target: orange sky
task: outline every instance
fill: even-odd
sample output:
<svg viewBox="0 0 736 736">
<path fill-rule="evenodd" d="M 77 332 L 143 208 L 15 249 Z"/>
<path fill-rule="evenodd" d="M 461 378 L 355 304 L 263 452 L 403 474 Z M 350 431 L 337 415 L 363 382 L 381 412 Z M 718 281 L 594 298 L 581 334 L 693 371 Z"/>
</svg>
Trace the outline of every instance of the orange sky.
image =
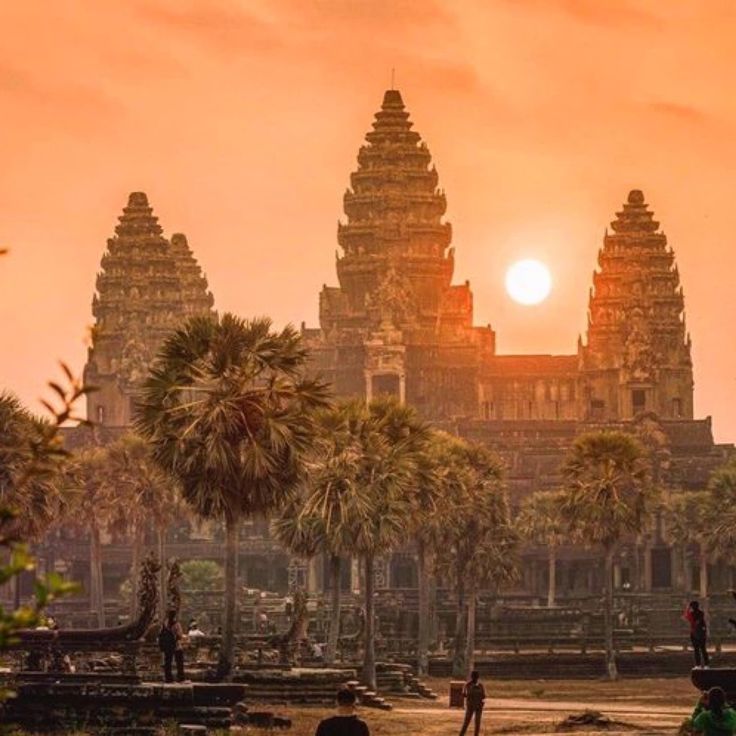
<svg viewBox="0 0 736 736">
<path fill-rule="evenodd" d="M 0 245 L 12 249 L 0 268 L 0 383 L 33 404 L 60 357 L 81 371 L 95 275 L 105 246 L 129 191 L 146 190 L 167 234 L 183 230 L 207 273 L 219 309 L 316 325 L 320 285 L 335 282 L 336 220 L 359 146 L 395 67 L 397 81 L 417 128 L 429 145 L 447 194 L 457 256 L 456 282 L 470 279 L 475 295 L 476 322 L 495 326 L 500 352 L 574 352 L 578 332 L 584 328 L 587 295 L 603 230 L 631 188 L 642 188 L 677 253 L 694 347 L 697 416 L 713 415 L 717 439 L 736 440 L 736 346 L 731 335 L 736 309 L 732 274 L 736 268 L 736 95 L 736 4 L 731 0 L 392 0 L 212 0 L 188 3 L 182 0 L 52 2 L 0 3 Z M 503 292 L 503 273 L 513 259 L 535 256 L 550 264 L 556 284 L 550 300 L 535 308 L 516 306 Z"/>
</svg>

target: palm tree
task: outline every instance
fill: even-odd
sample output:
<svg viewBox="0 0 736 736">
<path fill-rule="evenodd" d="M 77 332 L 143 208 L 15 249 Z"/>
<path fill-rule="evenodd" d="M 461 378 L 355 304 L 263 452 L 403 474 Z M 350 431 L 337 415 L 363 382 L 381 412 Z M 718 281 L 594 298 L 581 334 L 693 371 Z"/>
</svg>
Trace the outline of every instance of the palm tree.
<svg viewBox="0 0 736 736">
<path fill-rule="evenodd" d="M 90 585 L 89 592 L 91 609 L 96 612 L 99 628 L 105 627 L 104 599 L 102 535 L 109 527 L 112 518 L 120 514 L 121 500 L 117 493 L 117 481 L 108 464 L 108 455 L 104 448 L 96 446 L 83 448 L 72 456 L 65 473 L 67 487 L 71 499 L 66 516 L 66 521 L 71 525 L 80 525 L 89 532 L 90 558 Z"/>
<path fill-rule="evenodd" d="M 89 534 L 89 588 L 90 608 L 97 613 L 97 625 L 101 628 L 105 626 L 105 595 L 104 591 L 102 537 L 104 533 L 110 530 L 113 521 L 128 510 L 125 501 L 118 492 L 118 479 L 110 465 L 108 453 L 104 447 L 90 446 L 82 449 L 72 455 L 65 471 L 65 482 L 70 501 L 65 513 L 64 521 L 71 526 L 81 526 L 83 530 Z"/>
<path fill-rule="evenodd" d="M 708 609 L 708 563 L 718 555 L 713 545 L 717 537 L 723 539 L 725 535 L 714 535 L 720 514 L 717 513 L 711 495 L 704 491 L 686 491 L 672 494 L 668 501 L 666 509 L 666 529 L 669 540 L 681 546 L 685 555 L 692 546 L 698 547 L 699 575 L 699 593 L 704 609 Z"/>
<path fill-rule="evenodd" d="M 639 534 L 647 527 L 658 496 L 657 489 L 650 484 L 647 454 L 640 442 L 630 435 L 619 431 L 599 431 L 583 434 L 577 438 L 563 467 L 565 482 L 565 497 L 562 510 L 568 520 L 571 532 L 602 550 L 605 562 L 604 599 L 604 623 L 606 664 L 609 679 L 618 679 L 613 640 L 613 557 L 620 542 L 628 535 Z"/>
<path fill-rule="evenodd" d="M 416 544 L 417 555 L 418 608 L 417 669 L 420 676 L 429 674 L 430 606 L 430 572 L 436 538 L 435 528 L 440 518 L 446 469 L 442 463 L 443 449 L 450 435 L 434 430 L 418 454 L 417 479 L 412 501 L 413 536 Z"/>
<path fill-rule="evenodd" d="M 114 479 L 118 503 L 116 508 L 117 516 L 112 521 L 113 527 L 130 535 L 132 539 L 132 576 L 133 590 L 131 615 L 135 615 L 138 597 L 137 590 L 139 576 L 138 571 L 143 558 L 144 535 L 150 525 L 156 533 L 160 564 L 159 577 L 159 605 L 161 616 L 165 614 L 166 602 L 166 573 L 165 532 L 170 523 L 182 514 L 180 499 L 180 490 L 175 480 L 154 462 L 148 442 L 130 432 L 105 448 L 107 469 Z"/>
<path fill-rule="evenodd" d="M 60 475 L 63 456 L 56 426 L 34 416 L 24 408 L 16 397 L 8 393 L 0 392 L 0 507 L 5 515 L 3 527 L 4 538 L 31 542 L 39 539 L 52 523 L 61 513 L 65 502 L 61 490 Z M 19 576 L 14 576 L 15 608 L 20 607 L 20 593 Z"/>
<path fill-rule="evenodd" d="M 304 472 L 303 459 L 312 442 L 314 431 L 313 410 L 327 404 L 326 384 L 304 377 L 308 356 L 297 332 L 290 326 L 276 333 L 267 318 L 246 320 L 227 314 L 192 318 L 165 341 L 141 392 L 136 424 L 141 434 L 151 442 L 155 459 L 180 482 L 184 500 L 202 517 L 224 520 L 226 532 L 225 600 L 218 674 L 222 679 L 231 672 L 237 608 L 236 571 L 240 522 L 244 518 L 277 510 L 286 500 Z"/>
<path fill-rule="evenodd" d="M 569 532 L 565 516 L 562 511 L 564 493 L 559 491 L 555 492 L 538 491 L 533 494 L 523 501 L 516 523 L 519 534 L 530 543 L 546 547 L 548 552 L 548 578 L 547 607 L 554 607 L 556 598 L 556 572 L 557 550 L 560 545 L 569 540 Z"/>
<path fill-rule="evenodd" d="M 314 446 L 307 459 L 308 479 L 272 523 L 272 533 L 291 553 L 307 558 L 321 553 L 329 558 L 331 603 L 328 642 L 325 658 L 327 663 L 334 663 L 338 648 L 340 630 L 341 556 L 351 552 L 355 518 L 367 514 L 367 499 L 358 481 L 358 462 L 361 457 L 360 445 L 352 433 L 349 420 L 351 409 L 343 405 L 320 412 L 317 416 Z"/>
<path fill-rule="evenodd" d="M 512 580 L 516 572 L 516 536 L 511 524 L 508 504 L 502 483 L 502 466 L 497 456 L 485 447 L 456 439 L 446 442 L 441 456 L 446 472 L 444 481 L 442 506 L 436 524 L 436 563 L 439 571 L 453 582 L 457 598 L 457 610 L 453 665 L 453 677 L 466 677 L 472 666 L 475 647 L 476 594 L 481 586 L 490 585 L 496 588 Z"/>
<path fill-rule="evenodd" d="M 375 614 L 374 610 L 375 558 L 397 547 L 405 538 L 411 515 L 413 489 L 416 479 L 418 450 L 428 435 L 428 427 L 418 420 L 415 411 L 391 399 L 379 399 L 367 405 L 361 401 L 352 401 L 338 407 L 328 421 L 328 425 L 346 454 L 335 458 L 337 473 L 330 469 L 323 480 L 314 487 L 304 508 L 305 515 L 327 515 L 326 527 L 331 527 L 349 542 L 349 551 L 362 559 L 365 579 L 365 628 L 363 681 L 374 689 L 376 685 L 375 660 Z M 324 456 L 329 460 L 333 454 L 328 450 Z M 346 474 L 345 462 L 352 466 Z"/>
<path fill-rule="evenodd" d="M 23 407 L 15 396 L 0 392 L 0 505 L 15 512 L 13 523 L 19 536 L 26 540 L 38 539 L 60 512 L 63 503 L 60 480 L 60 456 L 50 451 L 39 452 L 35 450 L 44 443 L 48 443 L 57 432 L 54 426 L 34 416 Z"/>
</svg>

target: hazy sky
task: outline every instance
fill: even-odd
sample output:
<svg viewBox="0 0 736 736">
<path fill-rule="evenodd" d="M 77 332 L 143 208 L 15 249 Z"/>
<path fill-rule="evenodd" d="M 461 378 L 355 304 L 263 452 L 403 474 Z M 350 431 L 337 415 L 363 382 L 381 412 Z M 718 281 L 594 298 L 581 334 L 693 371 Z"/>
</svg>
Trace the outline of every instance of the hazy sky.
<svg viewBox="0 0 736 736">
<path fill-rule="evenodd" d="M 585 319 L 589 285 L 604 230 L 631 188 L 642 188 L 675 249 L 685 291 L 688 325 L 693 337 L 697 416 L 713 415 L 717 439 L 736 440 L 736 369 L 734 273 L 736 269 L 736 3 L 731 0 L 414 0 L 410 1 L 210 0 L 74 0 L 0 2 L 0 245 L 11 249 L 0 265 L 0 383 L 34 406 L 59 357 L 82 371 L 95 276 L 107 240 L 130 190 L 146 190 L 167 235 L 183 230 L 208 276 L 218 308 L 245 315 L 268 314 L 277 322 L 317 324 L 318 293 L 323 283 L 335 283 L 336 222 L 357 150 L 396 68 L 396 81 L 419 132 L 428 143 L 447 194 L 456 250 L 456 282 L 472 281 L 477 323 L 494 325 L 500 352 L 573 352 Z M 511 302 L 502 289 L 504 270 L 515 259 L 532 256 L 549 263 L 555 282 L 552 297 L 531 309 Z"/>
</svg>

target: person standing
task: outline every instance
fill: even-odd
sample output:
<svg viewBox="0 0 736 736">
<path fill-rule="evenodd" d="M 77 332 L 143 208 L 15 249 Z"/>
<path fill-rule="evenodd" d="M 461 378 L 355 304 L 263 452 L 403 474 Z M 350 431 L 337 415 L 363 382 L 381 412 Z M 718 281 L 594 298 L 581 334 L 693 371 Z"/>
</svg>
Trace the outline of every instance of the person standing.
<svg viewBox="0 0 736 736">
<path fill-rule="evenodd" d="M 181 625 L 177 619 L 176 611 L 168 611 L 166 619 L 161 628 L 158 639 L 159 647 L 163 654 L 164 681 L 170 683 L 174 681 L 172 669 L 172 664 L 175 659 L 177 671 L 177 682 L 185 682 L 183 647 L 184 633 Z"/>
<path fill-rule="evenodd" d="M 460 732 L 460 736 L 464 736 L 468 728 L 473 717 L 475 718 L 474 729 L 475 736 L 479 736 L 482 713 L 484 707 L 485 695 L 485 691 L 483 686 L 479 680 L 479 671 L 473 670 L 470 679 L 465 685 L 463 689 L 463 695 L 465 702 L 465 718 Z"/>
<path fill-rule="evenodd" d="M 704 612 L 700 607 L 698 601 L 694 600 L 689 603 L 684 612 L 683 617 L 690 624 L 690 638 L 693 649 L 695 662 L 695 667 L 709 667 L 709 657 L 707 649 L 707 625 Z"/>
<path fill-rule="evenodd" d="M 318 726 L 314 736 L 370 736 L 367 724 L 356 716 L 356 696 L 354 691 L 348 688 L 340 688 L 337 693 L 337 714 L 321 721 Z"/>
</svg>

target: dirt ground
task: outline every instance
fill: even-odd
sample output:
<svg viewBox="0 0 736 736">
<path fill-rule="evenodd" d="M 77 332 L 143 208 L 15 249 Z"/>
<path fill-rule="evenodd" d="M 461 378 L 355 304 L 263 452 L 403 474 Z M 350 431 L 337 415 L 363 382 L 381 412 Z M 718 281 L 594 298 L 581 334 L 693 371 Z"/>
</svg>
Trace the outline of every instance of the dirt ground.
<svg viewBox="0 0 736 736">
<path fill-rule="evenodd" d="M 602 681 L 493 681 L 485 683 L 488 696 L 481 734 L 547 734 L 555 731 L 555 727 L 569 715 L 578 714 L 587 709 L 599 711 L 615 723 L 604 732 L 610 734 L 675 734 L 683 720 L 691 712 L 698 694 L 687 678 L 625 680 L 613 683 Z M 390 699 L 395 707 L 391 712 L 383 712 L 366 708 L 360 710 L 361 717 L 368 723 L 372 736 L 440 736 L 458 734 L 462 720 L 462 710 L 448 708 L 448 681 L 430 680 L 428 684 L 441 696 L 438 701 Z M 266 709 L 291 717 L 294 725 L 288 733 L 294 736 L 312 736 L 320 719 L 332 713 L 329 709 L 272 706 Z M 601 733 L 599 729 L 581 729 L 575 733 Z"/>
</svg>

